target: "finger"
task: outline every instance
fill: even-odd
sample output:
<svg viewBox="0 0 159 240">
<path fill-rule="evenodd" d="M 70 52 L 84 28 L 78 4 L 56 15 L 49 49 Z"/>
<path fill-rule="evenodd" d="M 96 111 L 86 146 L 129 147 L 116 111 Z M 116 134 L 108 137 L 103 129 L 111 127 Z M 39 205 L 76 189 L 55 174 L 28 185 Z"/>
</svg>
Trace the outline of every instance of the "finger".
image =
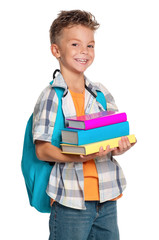
<svg viewBox="0 0 159 240">
<path fill-rule="evenodd" d="M 110 150 L 110 145 L 107 145 L 105 151 L 105 152 L 109 153 L 111 149 Z"/>
<path fill-rule="evenodd" d="M 119 146 L 118 147 L 119 151 L 123 151 L 123 141 L 121 137 L 121 141 L 120 139 L 118 144 Z"/>
<path fill-rule="evenodd" d="M 124 136 L 126 137 L 122 137 L 121 140 L 121 146 L 122 144 L 121 150 L 123 151 L 127 151 L 131 146 L 131 145 L 129 141 L 128 137 Z"/>
<path fill-rule="evenodd" d="M 102 145 L 99 149 L 99 151 L 98 156 L 102 156 L 104 152 L 103 146 Z"/>
<path fill-rule="evenodd" d="M 125 151 L 129 150 L 133 145 L 134 144 L 131 144 L 128 137 L 125 137 L 125 140 L 127 147 L 126 149 L 125 147 Z"/>
<path fill-rule="evenodd" d="M 128 148 L 131 148 L 131 144 L 128 137 L 127 136 L 125 140 Z"/>
<path fill-rule="evenodd" d="M 116 147 L 112 148 L 111 149 L 109 144 L 107 147 L 106 145 L 106 150 L 104 151 L 104 155 L 105 155 L 118 149 Z"/>
<path fill-rule="evenodd" d="M 123 151 L 126 151 L 128 147 L 127 145 L 127 141 L 125 136 L 122 141 L 123 147 Z"/>
<path fill-rule="evenodd" d="M 102 153 L 104 150 L 102 145 L 99 149 L 99 153 Z"/>
<path fill-rule="evenodd" d="M 132 145 L 130 143 L 128 137 L 124 136 L 126 137 L 123 137 L 123 143 L 124 149 L 128 149 L 126 148 Z"/>
<path fill-rule="evenodd" d="M 108 154 L 108 153 L 113 151 L 117 149 L 118 148 L 110 148 L 110 145 L 107 145 L 105 151 L 104 150 L 104 155 Z"/>
</svg>

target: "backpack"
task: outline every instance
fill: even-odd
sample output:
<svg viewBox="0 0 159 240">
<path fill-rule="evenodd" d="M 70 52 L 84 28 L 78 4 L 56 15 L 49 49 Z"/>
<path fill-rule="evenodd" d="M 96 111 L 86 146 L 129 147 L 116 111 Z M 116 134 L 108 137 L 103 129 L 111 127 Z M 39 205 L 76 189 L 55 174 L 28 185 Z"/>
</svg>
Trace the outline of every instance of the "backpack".
<svg viewBox="0 0 159 240">
<path fill-rule="evenodd" d="M 28 195 L 30 204 L 32 206 L 40 212 L 46 213 L 50 213 L 51 209 L 50 204 L 50 197 L 46 194 L 46 190 L 49 179 L 50 173 L 54 164 L 39 160 L 36 155 L 35 146 L 33 142 L 32 128 L 33 120 L 33 113 L 32 113 L 27 123 L 24 139 L 22 158 L 21 164 L 22 172 L 25 182 Z M 58 127 L 59 123 L 64 127 L 64 118 L 62 115 L 61 100 L 63 95 L 64 89 L 59 88 L 55 88 L 55 90 L 59 100 L 57 114 L 55 124 L 56 133 L 54 130 L 54 138 L 52 135 L 52 144 L 58 147 L 60 146 L 60 138 L 59 136 L 61 132 L 59 126 Z"/>
<path fill-rule="evenodd" d="M 35 144 L 33 143 L 32 128 L 33 118 L 33 114 L 31 114 L 26 127 L 24 139 L 22 158 L 21 164 L 22 172 L 24 178 L 29 199 L 30 205 L 40 212 L 45 213 L 50 213 L 51 209 L 50 204 L 50 197 L 46 194 L 46 190 L 48 183 L 50 174 L 53 166 L 49 163 L 44 161 L 39 160 L 36 155 L 35 148 Z M 60 144 L 61 127 L 62 125 L 64 128 L 65 122 L 62 110 L 62 98 L 64 89 L 54 87 L 55 90 L 58 97 L 58 107 L 57 114 L 55 122 L 54 130 L 51 143 L 59 148 Z M 97 101 L 101 103 L 105 110 L 106 108 L 106 101 L 103 93 L 97 90 Z"/>
</svg>

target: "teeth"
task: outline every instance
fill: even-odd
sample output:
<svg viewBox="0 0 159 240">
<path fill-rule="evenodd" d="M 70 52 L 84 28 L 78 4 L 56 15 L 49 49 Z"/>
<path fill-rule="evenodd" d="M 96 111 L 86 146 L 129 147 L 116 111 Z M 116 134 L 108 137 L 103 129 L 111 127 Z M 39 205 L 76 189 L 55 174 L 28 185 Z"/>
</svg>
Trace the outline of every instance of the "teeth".
<svg viewBox="0 0 159 240">
<path fill-rule="evenodd" d="M 75 59 L 79 62 L 87 62 L 87 60 L 85 59 Z"/>
</svg>

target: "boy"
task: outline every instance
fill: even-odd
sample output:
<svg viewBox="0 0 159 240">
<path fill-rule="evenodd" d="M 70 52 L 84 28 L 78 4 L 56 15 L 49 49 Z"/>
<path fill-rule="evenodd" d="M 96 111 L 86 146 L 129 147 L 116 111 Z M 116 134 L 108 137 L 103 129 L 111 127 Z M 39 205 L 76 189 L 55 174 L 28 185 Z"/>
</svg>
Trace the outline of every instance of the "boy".
<svg viewBox="0 0 159 240">
<path fill-rule="evenodd" d="M 91 65 L 94 59 L 94 46 L 95 48 L 94 32 L 100 26 L 92 15 L 84 11 L 76 10 L 70 11 L 62 11 L 52 24 L 50 30 L 51 50 L 53 55 L 59 60 L 60 72 L 54 79 L 53 84 L 44 90 L 39 98 L 34 111 L 33 132 L 33 138 L 36 145 L 36 153 L 39 159 L 50 162 L 55 162 L 50 177 L 47 189 L 47 193 L 50 197 L 52 207 L 49 224 L 50 228 L 50 240 L 54 239 L 61 240 L 87 240 L 92 239 L 105 240 L 118 240 L 119 236 L 117 220 L 116 200 L 121 197 L 126 185 L 125 178 L 119 165 L 112 156 L 121 154 L 128 150 L 132 146 L 126 137 L 122 137 L 118 148 L 112 149 L 108 146 L 104 151 L 103 146 L 99 149 L 99 153 L 82 156 L 63 154 L 59 148 L 51 144 L 51 140 L 54 130 L 54 118 L 57 112 L 57 96 L 54 87 L 64 88 L 64 92 L 62 100 L 62 110 L 65 118 L 75 115 L 83 115 L 104 110 L 101 104 L 96 100 L 97 90 L 103 92 L 106 98 L 107 110 L 117 110 L 114 100 L 110 93 L 100 84 L 95 84 L 89 81 L 84 75 L 85 70 Z"/>
</svg>

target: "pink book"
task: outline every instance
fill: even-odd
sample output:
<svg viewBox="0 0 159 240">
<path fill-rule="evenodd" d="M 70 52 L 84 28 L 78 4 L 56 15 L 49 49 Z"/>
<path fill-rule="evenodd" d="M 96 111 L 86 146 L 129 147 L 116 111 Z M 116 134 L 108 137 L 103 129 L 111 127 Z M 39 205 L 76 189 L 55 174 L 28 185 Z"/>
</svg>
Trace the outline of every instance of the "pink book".
<svg viewBox="0 0 159 240">
<path fill-rule="evenodd" d="M 103 111 L 101 112 L 95 113 L 81 116 L 77 117 L 71 117 L 66 119 L 68 122 L 68 128 L 82 129 L 85 130 L 96 128 L 104 126 L 110 125 L 127 121 L 127 116 L 125 112 L 121 113 L 117 113 L 112 111 Z"/>
</svg>

